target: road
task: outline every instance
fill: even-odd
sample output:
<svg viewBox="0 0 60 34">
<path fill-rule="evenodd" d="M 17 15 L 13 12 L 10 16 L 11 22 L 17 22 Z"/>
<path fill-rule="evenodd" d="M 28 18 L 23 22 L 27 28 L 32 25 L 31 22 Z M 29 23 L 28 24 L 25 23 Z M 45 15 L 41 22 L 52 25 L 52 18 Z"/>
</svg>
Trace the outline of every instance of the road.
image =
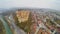
<svg viewBox="0 0 60 34">
<path fill-rule="evenodd" d="M 9 17 L 10 23 L 12 27 L 13 29 L 14 27 L 14 34 L 26 34 L 23 30 L 16 26 L 15 21 L 14 23 L 13 16 L 11 14 Z"/>
</svg>

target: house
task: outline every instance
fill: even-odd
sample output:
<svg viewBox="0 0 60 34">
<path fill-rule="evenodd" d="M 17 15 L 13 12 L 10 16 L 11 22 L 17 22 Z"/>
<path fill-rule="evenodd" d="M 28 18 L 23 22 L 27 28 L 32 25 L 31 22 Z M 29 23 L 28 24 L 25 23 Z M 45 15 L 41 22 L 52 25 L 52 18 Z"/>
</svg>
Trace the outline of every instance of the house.
<svg viewBox="0 0 60 34">
<path fill-rule="evenodd" d="M 16 14 L 18 18 L 19 23 L 23 22 L 28 20 L 30 12 L 30 11 L 25 10 L 27 11 L 21 10 L 23 11 L 16 11 Z"/>
</svg>

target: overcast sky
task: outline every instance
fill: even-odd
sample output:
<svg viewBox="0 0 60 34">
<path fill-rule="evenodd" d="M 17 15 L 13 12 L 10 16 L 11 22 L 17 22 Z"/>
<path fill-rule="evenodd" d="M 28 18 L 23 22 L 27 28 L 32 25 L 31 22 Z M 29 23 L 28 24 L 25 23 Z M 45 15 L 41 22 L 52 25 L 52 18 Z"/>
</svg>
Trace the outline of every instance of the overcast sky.
<svg viewBox="0 0 60 34">
<path fill-rule="evenodd" d="M 60 10 L 60 0 L 0 0 L 0 8 L 5 8 L 18 7 L 27 7 L 40 8 L 48 8 Z"/>
</svg>

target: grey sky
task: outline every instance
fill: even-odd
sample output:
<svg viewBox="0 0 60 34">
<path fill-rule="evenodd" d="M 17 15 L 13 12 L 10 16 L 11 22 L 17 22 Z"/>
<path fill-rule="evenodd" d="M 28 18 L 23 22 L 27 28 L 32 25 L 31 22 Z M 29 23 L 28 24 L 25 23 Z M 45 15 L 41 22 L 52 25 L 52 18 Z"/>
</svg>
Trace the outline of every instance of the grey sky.
<svg viewBox="0 0 60 34">
<path fill-rule="evenodd" d="M 5 8 L 18 7 L 27 7 L 40 8 L 48 8 L 60 10 L 60 0 L 0 0 L 0 8 Z"/>
</svg>

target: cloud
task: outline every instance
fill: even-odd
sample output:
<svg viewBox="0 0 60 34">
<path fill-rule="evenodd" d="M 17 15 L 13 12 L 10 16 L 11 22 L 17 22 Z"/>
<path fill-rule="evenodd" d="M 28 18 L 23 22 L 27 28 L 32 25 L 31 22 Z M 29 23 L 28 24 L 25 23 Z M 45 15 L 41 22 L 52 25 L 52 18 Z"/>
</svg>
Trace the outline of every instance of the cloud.
<svg viewBox="0 0 60 34">
<path fill-rule="evenodd" d="M 60 0 L 0 0 L 0 8 L 4 8 L 17 7 L 30 7 L 43 8 L 51 8 L 56 9 L 60 9 L 59 6 L 60 6 L 59 3 L 60 5 Z M 58 7 L 57 8 L 57 6 L 58 6 Z"/>
<path fill-rule="evenodd" d="M 49 7 L 46 5 L 49 5 L 45 2 L 47 1 L 39 0 L 7 0 L 0 2 L 1 4 L 2 2 L 1 6 L 8 7 L 14 7 L 12 6 L 21 7 L 47 7 L 45 6 Z"/>
</svg>

